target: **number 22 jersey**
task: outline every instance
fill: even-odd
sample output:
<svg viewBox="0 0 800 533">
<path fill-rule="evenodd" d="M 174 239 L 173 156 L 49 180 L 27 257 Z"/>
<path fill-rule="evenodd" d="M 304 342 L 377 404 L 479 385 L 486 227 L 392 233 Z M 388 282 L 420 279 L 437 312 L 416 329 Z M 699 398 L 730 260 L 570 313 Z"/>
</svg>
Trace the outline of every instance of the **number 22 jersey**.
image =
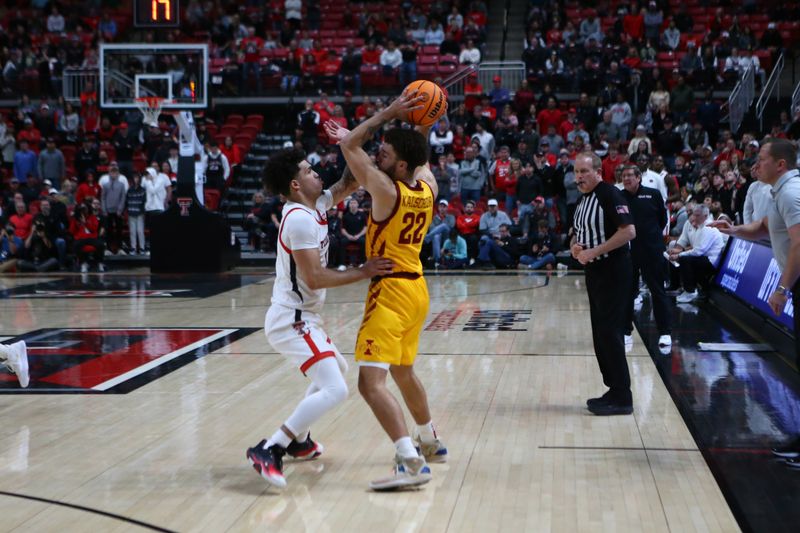
<svg viewBox="0 0 800 533">
<path fill-rule="evenodd" d="M 392 260 L 394 264 L 394 271 L 422 275 L 422 265 L 419 257 L 424 237 L 432 220 L 434 197 L 429 185 L 425 182 L 418 179 L 415 186 L 411 186 L 401 181 L 394 182 L 397 192 L 396 203 L 389 217 L 381 222 L 376 222 L 370 215 L 366 237 L 366 254 L 368 258 L 381 256 Z"/>
</svg>

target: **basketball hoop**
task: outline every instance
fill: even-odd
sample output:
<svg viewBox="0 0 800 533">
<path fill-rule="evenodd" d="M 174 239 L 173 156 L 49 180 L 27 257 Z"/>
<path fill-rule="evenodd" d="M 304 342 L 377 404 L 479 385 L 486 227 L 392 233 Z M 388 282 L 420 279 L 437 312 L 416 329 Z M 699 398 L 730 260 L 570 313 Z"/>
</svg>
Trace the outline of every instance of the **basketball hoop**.
<svg viewBox="0 0 800 533">
<path fill-rule="evenodd" d="M 135 104 L 144 116 L 144 123 L 151 126 L 158 126 L 158 118 L 161 113 L 163 104 L 167 102 L 166 98 L 152 96 L 154 97 L 143 97 L 135 98 Z"/>
</svg>

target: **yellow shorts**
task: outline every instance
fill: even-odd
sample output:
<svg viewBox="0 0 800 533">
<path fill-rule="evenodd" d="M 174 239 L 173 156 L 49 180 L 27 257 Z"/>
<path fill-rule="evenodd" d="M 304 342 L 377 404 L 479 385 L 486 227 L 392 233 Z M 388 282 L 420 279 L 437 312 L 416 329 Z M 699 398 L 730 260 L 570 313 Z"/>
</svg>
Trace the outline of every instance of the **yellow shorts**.
<svg viewBox="0 0 800 533">
<path fill-rule="evenodd" d="M 356 341 L 355 360 L 361 363 L 372 364 L 376 366 L 391 365 L 411 366 L 416 358 L 420 334 L 428 312 L 429 298 L 427 287 L 424 277 L 414 279 L 394 278 L 383 278 L 370 284 L 362 324 Z"/>
</svg>

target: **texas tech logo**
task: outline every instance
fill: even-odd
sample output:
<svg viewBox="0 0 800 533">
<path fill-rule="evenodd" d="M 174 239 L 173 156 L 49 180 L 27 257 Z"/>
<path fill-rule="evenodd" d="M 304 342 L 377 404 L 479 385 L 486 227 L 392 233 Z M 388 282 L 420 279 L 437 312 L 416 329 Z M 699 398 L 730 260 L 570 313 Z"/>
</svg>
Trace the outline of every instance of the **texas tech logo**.
<svg viewBox="0 0 800 533">
<path fill-rule="evenodd" d="M 25 340 L 27 345 L 31 380 L 28 389 L 20 389 L 15 376 L 9 372 L 0 370 L 0 394 L 27 393 L 128 393 L 236 340 L 260 329 L 254 328 L 227 329 L 219 328 L 179 329 L 175 328 L 128 328 L 124 329 L 41 329 L 16 337 L 5 338 L 4 343 Z"/>
<path fill-rule="evenodd" d="M 180 209 L 180 216 L 189 216 L 189 209 L 192 204 L 192 198 L 188 197 L 180 197 L 176 199 Z"/>
</svg>

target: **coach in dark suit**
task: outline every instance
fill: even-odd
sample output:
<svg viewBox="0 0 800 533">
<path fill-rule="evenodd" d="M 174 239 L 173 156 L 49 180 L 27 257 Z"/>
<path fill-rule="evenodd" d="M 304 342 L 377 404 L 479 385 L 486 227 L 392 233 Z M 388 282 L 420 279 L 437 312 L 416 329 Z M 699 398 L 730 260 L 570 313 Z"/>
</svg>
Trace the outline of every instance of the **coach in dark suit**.
<svg viewBox="0 0 800 533">
<path fill-rule="evenodd" d="M 601 161 L 595 154 L 583 152 L 576 157 L 574 168 L 576 184 L 582 195 L 574 215 L 574 235 L 571 245 L 572 256 L 585 266 L 586 287 L 589 299 L 594 349 L 605 385 L 610 389 L 601 397 L 588 400 L 587 407 L 593 414 L 601 416 L 631 414 L 633 410 L 630 377 L 623 340 L 632 281 L 632 268 L 628 242 L 637 236 L 628 203 L 617 188 L 603 181 L 600 173 Z"/>
<path fill-rule="evenodd" d="M 638 281 L 640 274 L 649 289 L 659 336 L 659 348 L 663 351 L 668 350 L 672 343 L 671 336 L 671 322 L 670 303 L 664 287 L 666 279 L 666 263 L 663 255 L 665 250 L 663 231 L 668 219 L 664 199 L 658 190 L 641 186 L 641 170 L 635 165 L 626 165 L 622 171 L 623 195 L 629 204 L 636 231 L 636 237 L 631 242 L 631 252 L 633 268 L 633 277 L 632 290 L 626 325 L 626 336 L 632 335 L 633 327 L 633 303 L 639 291 Z"/>
</svg>

